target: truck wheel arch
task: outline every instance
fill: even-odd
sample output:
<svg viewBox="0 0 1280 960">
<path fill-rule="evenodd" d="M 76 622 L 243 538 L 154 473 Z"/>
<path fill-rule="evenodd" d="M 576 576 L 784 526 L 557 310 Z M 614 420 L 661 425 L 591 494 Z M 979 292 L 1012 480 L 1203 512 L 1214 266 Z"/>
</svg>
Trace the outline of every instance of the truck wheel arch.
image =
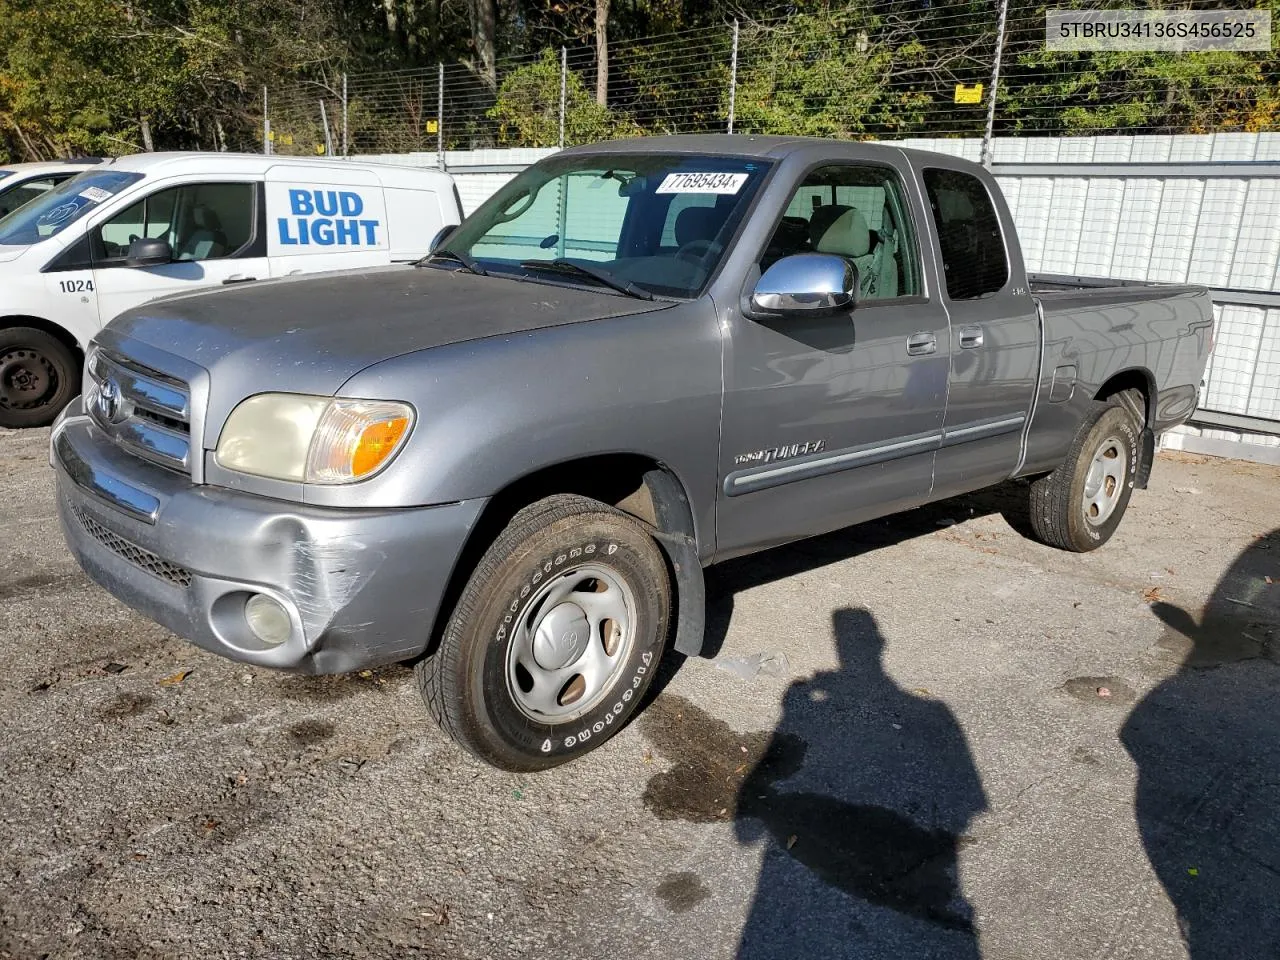
<svg viewBox="0 0 1280 960">
<path fill-rule="evenodd" d="M 563 462 L 538 469 L 508 484 L 492 497 L 482 513 L 457 560 L 436 619 L 427 652 L 433 652 L 468 579 L 480 558 L 517 512 L 532 503 L 555 494 L 573 493 L 598 500 L 647 523 L 666 558 L 674 587 L 675 650 L 691 657 L 702 651 L 705 616 L 705 588 L 692 506 L 683 482 L 669 467 L 650 457 L 634 454 L 607 454 Z"/>
<path fill-rule="evenodd" d="M 1095 394 L 1094 400 L 1104 402 L 1114 397 L 1121 397 L 1142 426 L 1142 442 L 1134 484 L 1139 489 L 1146 489 L 1154 460 L 1155 438 L 1153 427 L 1155 421 L 1158 396 L 1154 378 L 1150 372 L 1142 368 L 1130 368 L 1112 375 Z"/>
</svg>

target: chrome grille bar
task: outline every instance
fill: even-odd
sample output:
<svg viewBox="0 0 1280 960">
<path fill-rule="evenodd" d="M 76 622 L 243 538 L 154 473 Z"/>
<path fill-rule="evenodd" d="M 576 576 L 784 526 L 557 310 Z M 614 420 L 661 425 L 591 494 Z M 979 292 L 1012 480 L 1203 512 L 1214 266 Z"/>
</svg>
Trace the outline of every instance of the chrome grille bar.
<svg viewBox="0 0 1280 960">
<path fill-rule="evenodd" d="M 191 470 L 190 449 L 190 429 L 191 401 L 186 383 L 100 348 L 93 351 L 88 365 L 89 379 L 85 391 L 85 407 L 95 424 L 113 440 L 133 455 L 172 470 L 189 475 Z"/>
</svg>

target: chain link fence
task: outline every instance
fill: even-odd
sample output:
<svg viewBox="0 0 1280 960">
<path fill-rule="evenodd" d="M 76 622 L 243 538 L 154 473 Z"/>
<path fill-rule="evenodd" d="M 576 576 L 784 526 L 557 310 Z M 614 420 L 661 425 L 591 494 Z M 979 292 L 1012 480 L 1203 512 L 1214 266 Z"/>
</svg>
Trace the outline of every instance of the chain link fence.
<svg viewBox="0 0 1280 960">
<path fill-rule="evenodd" d="M 393 153 L 521 147 L 552 147 L 641 134 L 720 132 L 810 135 L 858 139 L 1011 135 L 1169 134 L 1280 130 L 1280 64 L 1273 52 L 1141 53 L 1052 53 L 1045 50 L 1045 7 L 1002 3 L 925 0 L 732 23 L 610 46 L 603 70 L 594 46 L 549 49 L 499 61 L 492 78 L 458 63 L 276 86 L 264 90 L 266 150 L 292 154 Z M 1077 8 L 1113 8 L 1115 4 L 1076 4 Z"/>
</svg>

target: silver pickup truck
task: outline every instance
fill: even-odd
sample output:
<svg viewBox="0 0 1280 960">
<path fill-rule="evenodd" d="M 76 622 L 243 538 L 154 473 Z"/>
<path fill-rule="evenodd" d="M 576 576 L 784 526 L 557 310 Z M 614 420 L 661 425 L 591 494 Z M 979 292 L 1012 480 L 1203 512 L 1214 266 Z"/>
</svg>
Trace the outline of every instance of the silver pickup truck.
<svg viewBox="0 0 1280 960">
<path fill-rule="evenodd" d="M 1035 534 L 1050 546 L 1084 552 L 1107 542 L 1152 466 L 1155 435 L 1191 416 L 1213 337 L 1210 300 L 1202 287 L 1129 285 L 1041 291 L 1025 271 L 1008 210 L 993 179 L 978 165 L 891 146 L 800 139 L 709 136 L 647 139 L 568 149 L 519 174 L 418 264 L 279 281 L 158 301 L 120 316 L 99 334 L 85 364 L 85 392 L 54 425 L 51 453 L 64 536 L 86 573 L 125 603 L 210 651 L 255 664 L 324 674 L 413 659 L 427 707 L 452 737 L 486 761 L 511 770 L 551 767 L 599 746 L 637 710 L 667 646 L 693 656 L 703 647 L 704 566 L 1018 477 L 1027 478 Z"/>
</svg>

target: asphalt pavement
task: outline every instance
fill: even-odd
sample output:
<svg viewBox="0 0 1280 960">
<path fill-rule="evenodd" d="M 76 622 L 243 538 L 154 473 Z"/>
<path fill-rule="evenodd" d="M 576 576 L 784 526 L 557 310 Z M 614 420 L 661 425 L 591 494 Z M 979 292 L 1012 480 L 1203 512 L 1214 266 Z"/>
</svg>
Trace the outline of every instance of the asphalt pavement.
<svg viewBox="0 0 1280 960">
<path fill-rule="evenodd" d="M 711 659 L 670 660 L 644 713 L 605 746 L 568 767 L 528 777 L 493 771 L 458 751 L 429 721 L 407 667 L 314 679 L 247 667 L 204 653 L 127 610 L 81 575 L 60 541 L 46 456 L 47 431 L 0 431 L 0 958 L 699 958 L 1278 959 L 1280 942 L 1280 468 L 1162 453 L 1148 491 L 1136 493 L 1115 540 L 1092 555 L 1063 554 L 1022 538 L 1021 488 L 1012 484 L 725 565 L 709 572 Z"/>
</svg>

